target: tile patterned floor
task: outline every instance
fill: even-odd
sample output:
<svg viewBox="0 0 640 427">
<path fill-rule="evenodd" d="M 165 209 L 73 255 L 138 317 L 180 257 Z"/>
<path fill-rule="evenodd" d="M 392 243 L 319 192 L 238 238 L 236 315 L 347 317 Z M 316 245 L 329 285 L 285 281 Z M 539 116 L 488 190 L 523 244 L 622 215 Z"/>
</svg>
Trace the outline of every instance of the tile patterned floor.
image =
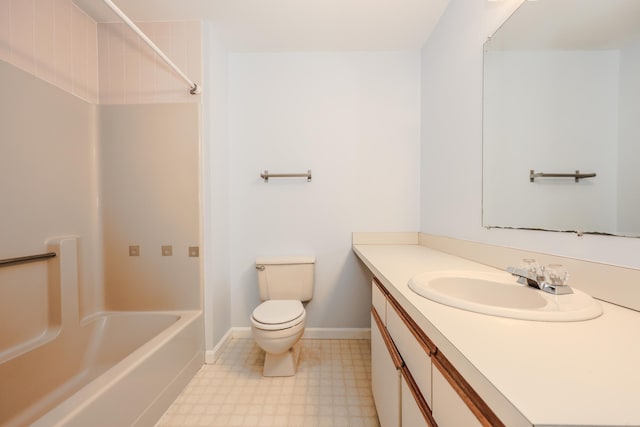
<svg viewBox="0 0 640 427">
<path fill-rule="evenodd" d="M 155 427 L 212 426 L 267 426 L 278 427 L 301 426 L 350 426 L 379 426 L 370 386 L 370 342 L 366 340 L 301 340 L 302 351 L 296 375 L 292 377 L 276 378 L 261 377 L 264 353 L 251 339 L 232 339 L 215 365 L 204 365 L 159 421 Z"/>
</svg>

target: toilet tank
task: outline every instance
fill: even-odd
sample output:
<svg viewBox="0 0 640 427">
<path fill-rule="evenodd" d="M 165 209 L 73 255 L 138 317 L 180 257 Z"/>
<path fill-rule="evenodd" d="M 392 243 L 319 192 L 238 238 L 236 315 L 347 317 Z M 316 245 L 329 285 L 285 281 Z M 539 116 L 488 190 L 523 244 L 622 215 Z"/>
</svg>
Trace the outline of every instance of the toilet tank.
<svg viewBox="0 0 640 427">
<path fill-rule="evenodd" d="M 293 299 L 301 301 L 310 301 L 313 295 L 315 257 L 274 257 L 272 258 L 258 258 L 256 261 L 256 269 L 258 273 L 258 282 L 260 295 L 260 299 L 264 301 L 272 299 Z"/>
</svg>

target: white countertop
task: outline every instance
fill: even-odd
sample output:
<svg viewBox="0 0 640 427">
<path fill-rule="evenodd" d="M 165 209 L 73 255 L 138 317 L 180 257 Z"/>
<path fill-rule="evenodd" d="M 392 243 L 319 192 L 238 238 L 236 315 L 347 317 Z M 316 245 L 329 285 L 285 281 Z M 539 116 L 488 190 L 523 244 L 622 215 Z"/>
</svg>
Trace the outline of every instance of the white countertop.
<svg viewBox="0 0 640 427">
<path fill-rule="evenodd" d="M 579 322 L 542 322 L 510 319 L 480 314 L 446 306 L 417 295 L 406 285 L 410 278 L 424 271 L 455 270 L 497 271 L 496 269 L 418 245 L 353 245 L 354 251 L 421 327 L 507 426 L 531 425 L 540 426 L 640 426 L 640 313 L 601 301 L 604 315 L 592 320 Z"/>
</svg>

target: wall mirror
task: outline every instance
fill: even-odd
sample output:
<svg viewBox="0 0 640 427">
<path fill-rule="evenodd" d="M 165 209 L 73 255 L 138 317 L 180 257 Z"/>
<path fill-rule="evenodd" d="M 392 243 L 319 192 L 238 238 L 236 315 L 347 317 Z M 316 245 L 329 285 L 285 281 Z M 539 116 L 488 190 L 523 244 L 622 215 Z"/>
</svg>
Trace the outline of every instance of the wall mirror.
<svg viewBox="0 0 640 427">
<path fill-rule="evenodd" d="M 489 39 L 484 46 L 483 142 L 483 223 L 485 227 L 521 228 L 640 237 L 640 0 L 539 0 L 524 2 Z"/>
</svg>

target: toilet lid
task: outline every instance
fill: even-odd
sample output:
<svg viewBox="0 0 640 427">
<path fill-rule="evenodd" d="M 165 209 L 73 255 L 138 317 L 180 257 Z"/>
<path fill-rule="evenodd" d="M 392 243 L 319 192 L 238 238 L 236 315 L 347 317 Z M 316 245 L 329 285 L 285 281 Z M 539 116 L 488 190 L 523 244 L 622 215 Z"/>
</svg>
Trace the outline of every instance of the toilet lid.
<svg viewBox="0 0 640 427">
<path fill-rule="evenodd" d="M 304 308 L 301 302 L 297 300 L 267 300 L 259 305 L 253 312 L 253 318 L 260 323 L 273 325 L 287 323 L 301 316 L 304 312 Z"/>
</svg>

